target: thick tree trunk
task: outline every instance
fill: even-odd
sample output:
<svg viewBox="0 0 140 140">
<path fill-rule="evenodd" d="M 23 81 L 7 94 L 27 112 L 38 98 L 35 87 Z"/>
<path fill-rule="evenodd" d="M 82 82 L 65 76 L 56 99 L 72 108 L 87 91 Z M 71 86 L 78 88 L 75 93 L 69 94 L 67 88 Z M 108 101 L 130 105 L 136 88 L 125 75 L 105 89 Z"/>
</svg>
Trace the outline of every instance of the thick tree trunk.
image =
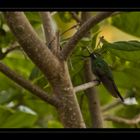
<svg viewBox="0 0 140 140">
<path fill-rule="evenodd" d="M 78 102 L 76 98 L 69 74 L 67 64 L 64 60 L 57 58 L 46 46 L 39 38 L 38 36 L 30 24 L 23 12 L 6 12 L 4 15 L 11 30 L 17 39 L 19 43 L 23 49 L 29 57 L 38 67 L 44 74 L 50 83 L 53 89 L 53 91 L 55 95 L 59 102 L 59 105 L 57 106 L 56 107 L 59 113 L 60 117 L 61 120 L 64 126 L 64 127 L 71 128 L 84 128 L 85 124 L 83 120 Z"/>
<path fill-rule="evenodd" d="M 60 78 L 53 86 L 54 93 L 56 94 L 60 101 L 61 102 L 59 108 L 58 106 L 58 110 L 60 117 L 61 120 L 64 125 L 64 127 L 69 128 L 85 128 L 85 124 L 81 113 L 79 105 L 77 100 L 76 95 L 74 91 L 73 86 L 71 82 L 71 80 L 69 76 L 69 73 L 66 61 L 65 63 L 63 63 L 64 68 L 63 71 L 60 72 Z"/>
</svg>

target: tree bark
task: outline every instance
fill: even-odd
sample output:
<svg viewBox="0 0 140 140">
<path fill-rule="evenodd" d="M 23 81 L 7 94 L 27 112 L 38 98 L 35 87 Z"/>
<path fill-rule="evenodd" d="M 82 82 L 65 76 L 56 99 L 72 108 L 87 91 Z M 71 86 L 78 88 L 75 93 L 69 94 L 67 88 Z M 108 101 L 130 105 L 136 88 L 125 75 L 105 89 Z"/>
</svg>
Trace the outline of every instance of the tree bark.
<svg viewBox="0 0 140 140">
<path fill-rule="evenodd" d="M 4 15 L 8 25 L 13 33 L 17 39 L 19 43 L 28 56 L 37 66 L 44 74 L 50 83 L 53 89 L 53 91 L 60 103 L 57 107 L 58 113 L 59 111 L 60 118 L 65 128 L 84 128 L 85 126 L 78 102 L 76 98 L 76 96 L 69 75 L 67 64 L 66 62 L 61 60 L 55 56 L 53 54 L 39 38 L 38 36 L 30 24 L 23 12 L 5 12 Z"/>
<path fill-rule="evenodd" d="M 90 18 L 83 24 L 82 25 L 79 29 L 73 36 L 66 44 L 63 48 L 61 54 L 63 58 L 63 59 L 67 60 L 67 59 L 70 55 L 76 46 L 76 45 L 81 38 L 85 36 L 85 35 L 89 30 L 100 22 L 113 14 L 113 12 L 100 12 L 98 13 L 93 17 Z"/>
<path fill-rule="evenodd" d="M 51 49 L 48 48 L 43 41 L 42 41 L 34 30 L 26 17 L 23 12 L 4 12 L 4 16 L 6 20 L 8 25 L 15 36 L 18 42 L 21 46 L 25 52 L 32 61 L 42 72 L 48 80 L 53 90 L 53 94 L 56 96 L 58 105 L 56 107 L 59 113 L 61 121 L 63 124 L 65 128 L 86 128 L 80 109 L 72 83 L 70 77 L 66 60 L 76 46 L 76 45 L 81 38 L 95 25 L 112 14 L 112 12 L 102 12 L 91 18 L 84 24 L 80 27 L 80 28 L 70 40 L 66 44 L 62 50 L 57 56 L 52 53 Z M 44 23 L 44 26 L 48 25 L 47 24 L 43 19 Z M 95 105 L 99 106 L 98 101 Z M 56 48 L 55 45 L 54 48 Z M 47 32 L 46 35 L 47 37 Z"/>
<path fill-rule="evenodd" d="M 99 99 L 97 91 L 95 87 L 91 87 L 93 88 L 90 88 L 85 91 L 88 99 L 88 103 L 91 117 L 92 123 L 92 127 L 95 128 L 103 128 L 103 120 L 101 111 Z M 85 66 L 84 73 L 86 82 L 91 81 L 94 79 L 95 79 L 95 78 L 92 73 L 91 68 L 91 64 L 89 63 L 91 63 L 88 59 L 85 63 L 85 64 L 84 68 Z"/>
<path fill-rule="evenodd" d="M 53 84 L 54 94 L 55 92 L 61 102 L 61 104 L 58 108 L 59 114 L 60 114 L 60 118 L 66 128 L 84 128 L 86 127 L 82 116 L 78 102 L 76 96 L 73 86 L 70 79 L 69 74 L 68 67 L 66 62 L 63 63 L 64 69 L 64 70 L 61 74 L 60 72 L 61 77 L 58 81 L 58 83 L 54 85 Z"/>
<path fill-rule="evenodd" d="M 50 12 L 40 12 L 40 14 L 41 16 L 44 29 L 46 41 L 46 43 L 49 49 L 50 48 L 55 55 L 57 52 L 56 53 L 57 49 L 57 39 L 56 34 L 53 28 L 51 15 Z"/>
</svg>

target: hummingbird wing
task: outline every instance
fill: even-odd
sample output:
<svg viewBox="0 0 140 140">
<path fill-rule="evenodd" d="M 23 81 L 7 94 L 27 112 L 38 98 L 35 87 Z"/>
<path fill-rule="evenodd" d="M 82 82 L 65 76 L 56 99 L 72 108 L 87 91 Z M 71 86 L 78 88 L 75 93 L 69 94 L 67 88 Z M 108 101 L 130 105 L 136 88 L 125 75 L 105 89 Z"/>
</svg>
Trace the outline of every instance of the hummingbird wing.
<svg viewBox="0 0 140 140">
<path fill-rule="evenodd" d="M 103 84 L 105 88 L 109 91 L 109 93 L 113 94 L 111 95 L 117 98 L 119 97 L 121 100 L 121 101 L 125 101 L 124 100 L 119 92 L 117 87 L 113 79 L 113 76 L 111 71 L 108 65 L 104 62 L 100 63 L 97 63 L 99 64 L 95 66 L 97 67 L 94 69 L 95 73 L 95 75 L 97 75 L 100 80 Z"/>
</svg>

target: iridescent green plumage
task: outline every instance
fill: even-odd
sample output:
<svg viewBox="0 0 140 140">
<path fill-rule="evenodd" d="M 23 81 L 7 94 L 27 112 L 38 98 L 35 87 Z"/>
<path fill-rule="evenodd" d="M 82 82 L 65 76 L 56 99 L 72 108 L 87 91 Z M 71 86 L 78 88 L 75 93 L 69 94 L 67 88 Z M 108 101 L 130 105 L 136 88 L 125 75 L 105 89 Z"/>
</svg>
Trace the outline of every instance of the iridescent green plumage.
<svg viewBox="0 0 140 140">
<path fill-rule="evenodd" d="M 112 95 L 113 96 L 117 98 L 119 97 L 122 100 L 120 101 L 124 101 L 120 93 L 119 92 L 117 87 L 114 81 L 114 79 L 111 71 L 108 65 L 102 58 L 98 57 L 93 53 L 90 55 L 92 66 L 92 70 L 95 75 L 96 76 L 98 80 L 102 82 L 104 86 Z"/>
</svg>

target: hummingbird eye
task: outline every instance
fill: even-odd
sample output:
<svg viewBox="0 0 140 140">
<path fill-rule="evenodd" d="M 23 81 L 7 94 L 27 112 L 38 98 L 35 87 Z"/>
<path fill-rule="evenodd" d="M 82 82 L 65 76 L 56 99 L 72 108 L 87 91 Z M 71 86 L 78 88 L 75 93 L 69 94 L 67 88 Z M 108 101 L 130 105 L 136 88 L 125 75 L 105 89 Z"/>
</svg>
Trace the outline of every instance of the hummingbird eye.
<svg viewBox="0 0 140 140">
<path fill-rule="evenodd" d="M 98 56 L 93 53 L 91 55 L 91 57 L 94 59 L 98 58 L 96 57 Z"/>
</svg>

